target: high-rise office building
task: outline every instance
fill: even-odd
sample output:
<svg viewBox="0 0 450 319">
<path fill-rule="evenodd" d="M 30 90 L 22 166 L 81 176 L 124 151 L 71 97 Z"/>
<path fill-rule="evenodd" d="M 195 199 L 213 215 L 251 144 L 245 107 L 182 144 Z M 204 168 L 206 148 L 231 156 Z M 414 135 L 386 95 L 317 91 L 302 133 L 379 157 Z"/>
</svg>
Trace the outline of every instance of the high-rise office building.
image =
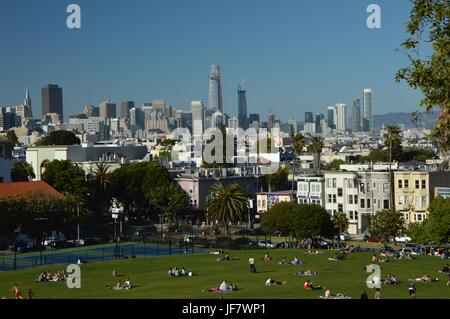
<svg viewBox="0 0 450 319">
<path fill-rule="evenodd" d="M 130 110 L 135 107 L 135 105 L 134 101 L 123 101 L 121 102 L 120 111 L 121 109 L 120 117 L 123 119 L 128 119 L 130 115 Z"/>
<path fill-rule="evenodd" d="M 245 130 L 248 128 L 247 107 L 246 90 L 242 89 L 240 85 L 238 88 L 238 122 L 241 128 Z"/>
<path fill-rule="evenodd" d="M 329 106 L 327 110 L 328 127 L 332 129 L 336 129 L 336 110 L 335 106 Z"/>
<path fill-rule="evenodd" d="M 57 85 L 49 84 L 41 89 L 42 101 L 42 117 L 45 118 L 46 114 L 55 113 L 59 115 L 61 122 L 63 122 L 63 90 Z"/>
<path fill-rule="evenodd" d="M 315 119 L 316 133 L 321 133 L 323 132 L 323 128 L 321 126 L 321 122 L 325 117 L 324 115 L 320 113 L 321 114 L 316 114 Z"/>
<path fill-rule="evenodd" d="M 260 123 L 260 114 L 250 114 L 249 117 L 249 124 L 253 124 L 251 123 L 256 122 Z"/>
<path fill-rule="evenodd" d="M 108 100 L 100 104 L 100 117 L 105 118 L 116 118 L 116 104 L 111 102 L 109 99 Z"/>
<path fill-rule="evenodd" d="M 305 112 L 305 123 L 314 123 L 313 113 L 311 112 Z"/>
<path fill-rule="evenodd" d="M 353 101 L 352 112 L 352 128 L 353 132 L 360 132 L 361 130 L 361 103 L 360 99 L 357 99 Z"/>
<path fill-rule="evenodd" d="M 363 131 L 365 132 L 369 132 L 373 131 L 373 104 L 372 106 L 373 100 L 373 94 L 372 89 L 364 89 L 363 98 L 364 107 L 363 112 Z"/>
<path fill-rule="evenodd" d="M 223 113 L 222 96 L 221 70 L 220 65 L 211 65 L 210 69 L 209 80 L 209 93 L 208 108 L 219 112 Z"/>
<path fill-rule="evenodd" d="M 287 124 L 291 125 L 292 127 L 293 133 L 294 135 L 298 133 L 298 123 L 297 118 L 292 118 L 294 119 L 288 119 Z"/>
<path fill-rule="evenodd" d="M 192 101 L 191 103 L 192 117 L 192 124 L 193 130 L 192 135 L 195 136 L 202 136 L 204 131 L 205 109 L 203 101 Z"/>
<path fill-rule="evenodd" d="M 99 117 L 99 107 L 96 107 L 92 105 L 87 105 L 86 107 L 85 105 L 84 111 L 83 113 L 85 114 L 87 118 L 95 117 Z"/>
<path fill-rule="evenodd" d="M 341 103 L 340 104 L 336 104 L 336 130 L 340 132 L 345 132 L 346 130 L 346 105 Z"/>
<path fill-rule="evenodd" d="M 272 129 L 275 125 L 275 123 L 276 119 L 275 114 L 274 114 L 270 111 L 269 110 L 268 126 L 269 129 Z"/>
</svg>

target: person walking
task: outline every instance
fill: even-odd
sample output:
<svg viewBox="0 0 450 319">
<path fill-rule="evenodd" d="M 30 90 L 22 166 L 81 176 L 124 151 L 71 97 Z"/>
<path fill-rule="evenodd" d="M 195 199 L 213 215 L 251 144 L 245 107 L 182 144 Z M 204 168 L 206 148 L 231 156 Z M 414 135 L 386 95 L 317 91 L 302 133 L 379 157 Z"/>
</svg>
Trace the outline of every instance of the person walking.
<svg viewBox="0 0 450 319">
<path fill-rule="evenodd" d="M 414 283 L 411 283 L 408 288 L 409 296 L 410 294 L 410 299 L 416 299 L 416 288 Z"/>
<path fill-rule="evenodd" d="M 252 256 L 249 260 L 250 268 L 251 273 L 256 273 L 255 261 L 253 257 Z"/>
</svg>

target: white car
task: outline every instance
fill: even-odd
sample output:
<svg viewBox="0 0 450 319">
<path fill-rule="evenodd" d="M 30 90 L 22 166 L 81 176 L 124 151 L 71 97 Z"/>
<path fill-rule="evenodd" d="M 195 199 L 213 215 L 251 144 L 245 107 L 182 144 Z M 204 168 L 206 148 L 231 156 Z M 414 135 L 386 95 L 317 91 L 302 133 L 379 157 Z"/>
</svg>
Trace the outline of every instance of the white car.
<svg viewBox="0 0 450 319">
<path fill-rule="evenodd" d="M 261 241 L 257 243 L 259 247 L 268 248 L 277 248 L 277 244 L 270 241 Z"/>
<path fill-rule="evenodd" d="M 396 242 L 406 243 L 411 242 L 412 239 L 410 237 L 406 236 L 403 236 L 399 237 L 395 237 Z"/>
<path fill-rule="evenodd" d="M 413 249 L 409 248 L 401 248 L 399 251 L 399 253 L 401 253 L 413 255 L 418 255 Z"/>
</svg>

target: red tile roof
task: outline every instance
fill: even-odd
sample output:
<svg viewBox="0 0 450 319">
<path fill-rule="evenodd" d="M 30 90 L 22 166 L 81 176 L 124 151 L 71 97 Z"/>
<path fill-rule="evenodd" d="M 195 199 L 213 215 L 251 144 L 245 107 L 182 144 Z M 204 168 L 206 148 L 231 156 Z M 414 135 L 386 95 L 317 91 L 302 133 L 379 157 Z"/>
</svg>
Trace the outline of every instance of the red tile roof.
<svg viewBox="0 0 450 319">
<path fill-rule="evenodd" d="M 57 191 L 45 182 L 43 181 L 39 181 L 35 182 L 18 182 L 4 183 L 0 183 L 0 199 L 11 197 L 20 197 L 26 195 L 27 193 L 39 191 L 47 195 L 51 195 L 57 197 L 63 197 L 63 195 Z"/>
</svg>

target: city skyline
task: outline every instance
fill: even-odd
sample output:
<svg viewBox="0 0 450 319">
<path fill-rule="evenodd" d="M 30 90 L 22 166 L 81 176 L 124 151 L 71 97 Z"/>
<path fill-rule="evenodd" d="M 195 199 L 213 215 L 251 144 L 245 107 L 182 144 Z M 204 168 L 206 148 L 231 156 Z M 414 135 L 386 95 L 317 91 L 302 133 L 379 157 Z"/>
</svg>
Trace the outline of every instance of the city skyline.
<svg viewBox="0 0 450 319">
<path fill-rule="evenodd" d="M 0 21 L 9 24 L 0 31 L 0 38 L 11 41 L 11 48 L 1 54 L 0 64 L 9 76 L 8 81 L 0 80 L 0 105 L 5 106 L 19 105 L 23 97 L 23 88 L 29 87 L 32 98 L 38 96 L 39 89 L 46 83 L 57 83 L 65 89 L 64 103 L 65 114 L 75 114 L 87 104 L 97 105 L 109 97 L 117 103 L 125 99 L 135 100 L 137 106 L 151 100 L 162 99 L 177 107 L 188 109 L 192 100 L 203 100 L 208 103 L 208 65 L 217 63 L 222 67 L 223 111 L 236 116 L 236 87 L 244 77 L 248 78 L 246 85 L 249 113 L 267 114 L 270 109 L 283 121 L 309 110 L 326 107 L 341 102 L 351 106 L 354 98 L 360 98 L 359 92 L 362 87 L 371 87 L 377 93 L 376 110 L 380 115 L 391 110 L 409 112 L 419 110 L 420 93 L 394 82 L 395 70 L 408 61 L 396 50 L 405 37 L 404 26 L 398 15 L 404 15 L 406 20 L 409 9 L 409 1 L 394 2 L 379 1 L 383 14 L 383 29 L 370 31 L 365 24 L 367 18 L 366 1 L 337 5 L 331 1 L 321 1 L 314 7 L 307 3 L 284 2 L 294 12 L 286 17 L 285 7 L 282 15 L 288 22 L 275 24 L 270 29 L 262 24 L 271 14 L 280 23 L 280 7 L 268 1 L 255 8 L 250 4 L 241 5 L 242 12 L 234 13 L 232 4 L 198 2 L 191 5 L 155 2 L 152 8 L 155 23 L 172 12 L 176 17 L 175 26 L 160 30 L 162 34 L 154 34 L 143 22 L 133 22 L 133 29 L 137 35 L 128 40 L 132 50 L 124 52 L 114 36 L 114 31 L 126 38 L 131 29 L 115 20 L 121 7 L 127 16 L 146 17 L 145 13 L 136 12 L 135 6 L 112 3 L 110 13 L 101 13 L 101 0 L 94 4 L 79 0 L 83 13 L 84 24 L 80 31 L 70 31 L 58 20 L 66 16 L 63 5 L 51 0 L 38 6 L 20 1 L 4 5 L 11 14 Z M 202 42 L 211 40 L 213 35 L 231 14 L 235 14 L 237 25 L 230 27 L 230 31 L 215 33 L 216 42 L 212 48 L 197 47 L 197 57 L 188 43 L 190 39 Z M 186 18 L 171 9 L 181 8 L 197 17 L 218 9 L 221 15 L 213 14 L 203 23 L 188 24 L 185 31 L 179 29 L 180 25 L 186 25 Z M 35 8 L 37 12 L 48 10 L 48 20 L 31 31 L 29 24 L 36 21 L 36 16 L 20 10 L 25 7 Z M 143 53 L 153 41 L 168 45 L 166 50 L 154 50 L 145 57 Z M 23 36 L 31 37 L 28 44 L 38 49 L 35 55 L 22 51 Z M 103 55 L 84 51 L 85 45 L 91 45 L 94 50 L 109 50 Z M 239 41 L 229 38 L 237 28 L 245 31 Z M 319 17 L 321 24 L 306 32 L 304 27 Z M 20 24 L 10 18 L 20 13 L 25 15 L 26 23 Z M 55 36 L 62 39 L 57 50 L 51 51 L 51 42 Z M 144 32 L 150 32 L 151 40 L 139 42 L 136 38 Z M 245 17 L 249 14 L 257 15 L 250 26 Z M 6 62 L 13 51 L 17 56 L 11 64 Z M 36 43 L 35 36 L 46 33 L 41 42 Z M 331 13 L 323 13 L 326 7 L 338 17 L 333 19 Z M 144 9 L 149 3 L 134 1 Z M 175 33 L 183 45 L 174 42 Z M 337 27 L 339 16 L 344 23 Z M 37 64 L 37 55 L 44 60 Z M 112 24 L 105 16 L 117 22 Z M 213 18 L 219 21 L 207 24 Z M 285 47 L 290 48 L 289 52 L 281 49 Z M 97 15 L 99 19 L 95 21 L 92 17 Z M 304 13 L 309 10 L 311 17 Z M 267 41 L 273 43 L 268 48 Z"/>
</svg>

